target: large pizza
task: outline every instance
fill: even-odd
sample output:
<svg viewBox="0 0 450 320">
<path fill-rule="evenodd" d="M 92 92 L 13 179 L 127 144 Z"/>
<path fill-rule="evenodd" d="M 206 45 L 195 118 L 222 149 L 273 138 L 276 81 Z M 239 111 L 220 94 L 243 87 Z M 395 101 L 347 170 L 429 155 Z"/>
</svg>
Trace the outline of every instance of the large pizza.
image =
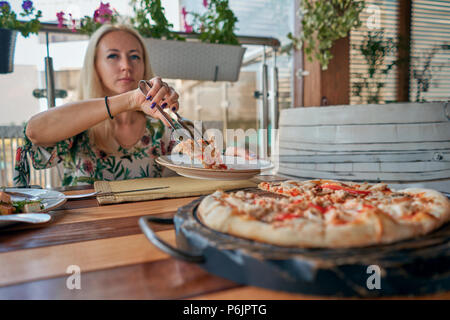
<svg viewBox="0 0 450 320">
<path fill-rule="evenodd" d="M 198 208 L 199 219 L 207 226 L 215 230 L 236 236 L 280 246 L 298 247 L 333 248 L 358 247 L 391 243 L 427 234 L 440 227 L 450 220 L 450 201 L 439 192 L 428 189 L 411 188 L 402 190 L 392 190 L 385 183 L 372 184 L 364 183 L 342 182 L 331 180 L 319 180 L 299 181 L 290 180 L 273 184 L 266 182 L 258 184 L 259 188 L 270 193 L 240 191 L 232 193 L 217 191 L 203 199 Z"/>
</svg>

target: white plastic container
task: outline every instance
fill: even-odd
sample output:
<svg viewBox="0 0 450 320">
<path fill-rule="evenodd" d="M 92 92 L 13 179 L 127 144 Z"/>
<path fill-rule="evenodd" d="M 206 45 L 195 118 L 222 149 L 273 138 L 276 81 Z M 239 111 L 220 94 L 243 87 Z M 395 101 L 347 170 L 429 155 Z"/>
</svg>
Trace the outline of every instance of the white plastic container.
<svg viewBox="0 0 450 320">
<path fill-rule="evenodd" d="M 297 108 L 282 110 L 280 116 L 279 149 L 280 159 L 279 174 L 305 178 L 323 178 L 344 180 L 400 182 L 424 181 L 450 179 L 450 103 L 402 103 L 382 105 L 362 105 Z"/>
</svg>

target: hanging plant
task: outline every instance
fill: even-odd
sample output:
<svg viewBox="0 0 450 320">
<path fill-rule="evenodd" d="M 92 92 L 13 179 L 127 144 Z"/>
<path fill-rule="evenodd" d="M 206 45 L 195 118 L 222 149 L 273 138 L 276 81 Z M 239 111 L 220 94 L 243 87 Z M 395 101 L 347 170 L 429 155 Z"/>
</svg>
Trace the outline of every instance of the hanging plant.
<svg viewBox="0 0 450 320">
<path fill-rule="evenodd" d="M 23 22 L 17 19 L 17 14 L 12 9 L 8 1 L 0 1 L 0 41 L 1 45 L 0 56 L 0 74 L 12 73 L 14 69 L 14 58 L 15 46 L 18 32 L 20 32 L 23 37 L 27 37 L 31 34 L 37 34 L 40 28 L 40 24 L 39 19 L 42 15 L 39 9 L 35 14 L 35 9 L 32 1 L 26 0 L 22 2 L 22 12 L 18 15 L 23 18 L 31 18 L 31 20 Z"/>
<path fill-rule="evenodd" d="M 200 41 L 168 41 L 161 39 L 155 39 L 155 35 L 150 32 L 145 40 L 154 73 L 166 78 L 206 81 L 238 81 L 242 61 L 246 48 L 240 45 L 234 32 L 237 19 L 229 7 L 228 0 L 201 0 L 204 8 L 200 13 L 189 13 L 184 6 L 181 10 L 182 26 L 185 32 L 195 34 Z M 154 8 L 161 14 L 160 0 L 139 0 L 149 3 L 147 10 Z M 162 16 L 160 20 L 162 26 L 169 26 L 166 20 Z M 143 19 L 139 19 L 141 26 L 148 22 Z M 152 15 L 152 20 L 158 20 L 157 15 Z M 164 33 L 169 35 L 170 29 L 166 28 Z M 144 29 L 150 30 L 151 26 L 147 25 Z"/>
<path fill-rule="evenodd" d="M 0 28 L 14 30 L 16 30 L 21 33 L 23 37 L 28 37 L 29 34 L 37 34 L 40 28 L 40 24 L 39 19 L 42 15 L 42 12 L 38 9 L 35 14 L 35 9 L 32 1 L 26 0 L 22 2 L 22 7 L 23 11 L 19 15 L 24 18 L 31 17 L 34 13 L 34 17 L 30 20 L 25 22 L 20 22 L 17 18 L 17 14 L 12 10 L 10 5 L 8 1 L 0 1 Z"/>
<path fill-rule="evenodd" d="M 286 36 L 292 41 L 292 45 L 299 49 L 303 48 L 306 55 L 309 61 L 316 59 L 320 62 L 323 70 L 326 70 L 330 61 L 333 57 L 330 51 L 335 41 L 347 37 L 351 29 L 361 26 L 360 14 L 364 7 L 364 1 L 338 0 L 301 0 L 298 14 L 301 20 L 302 28 L 299 37 L 294 37 L 291 32 Z"/>
<path fill-rule="evenodd" d="M 190 13 L 193 17 L 193 28 L 194 32 L 199 33 L 199 37 L 202 42 L 207 42 L 212 43 L 223 44 L 240 45 L 235 33 L 236 25 L 238 20 L 231 9 L 230 9 L 228 0 L 210 0 L 209 3 L 205 0 L 203 4 L 207 10 L 202 14 L 194 13 Z"/>
<path fill-rule="evenodd" d="M 132 0 L 133 10 L 135 14 L 135 17 L 131 18 L 131 22 L 136 30 L 144 37 L 159 38 L 157 39 L 163 38 L 171 40 L 186 40 L 172 31 L 173 25 L 169 23 L 165 16 L 164 8 L 162 7 L 161 0 Z"/>
</svg>

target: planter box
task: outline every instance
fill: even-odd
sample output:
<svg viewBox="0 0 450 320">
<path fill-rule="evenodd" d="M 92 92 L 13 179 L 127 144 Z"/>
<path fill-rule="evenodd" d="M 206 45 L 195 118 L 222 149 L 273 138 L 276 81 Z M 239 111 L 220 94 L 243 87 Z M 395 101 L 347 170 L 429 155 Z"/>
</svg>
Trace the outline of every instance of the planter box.
<svg viewBox="0 0 450 320">
<path fill-rule="evenodd" d="M 15 45 L 17 37 L 17 31 L 8 29 L 4 29 L 0 28 L 0 74 L 4 74 L 13 72 L 14 63 L 14 59 Z"/>
<path fill-rule="evenodd" d="M 154 74 L 164 78 L 209 81 L 238 81 L 243 56 L 246 48 L 240 46 L 204 43 L 200 42 L 184 41 L 166 40 L 147 38 L 145 43 L 150 56 L 150 61 Z"/>
<path fill-rule="evenodd" d="M 280 120 L 279 146 L 280 164 L 279 173 L 304 178 L 325 178 L 341 180 L 411 182 L 450 178 L 450 103 L 397 103 L 384 105 L 361 105 L 286 109 L 281 111 Z"/>
</svg>

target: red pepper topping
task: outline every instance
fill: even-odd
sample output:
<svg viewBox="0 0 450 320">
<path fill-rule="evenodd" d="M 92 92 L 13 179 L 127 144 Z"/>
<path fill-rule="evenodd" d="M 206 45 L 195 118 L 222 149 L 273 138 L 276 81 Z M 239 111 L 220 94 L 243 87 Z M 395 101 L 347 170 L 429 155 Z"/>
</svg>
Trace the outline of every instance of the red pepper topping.
<svg viewBox="0 0 450 320">
<path fill-rule="evenodd" d="M 290 193 L 291 196 L 296 196 L 300 195 L 300 192 L 298 190 L 294 189 L 295 190 L 291 190 Z"/>
<path fill-rule="evenodd" d="M 334 190 L 342 190 L 351 193 L 355 194 L 366 195 L 370 194 L 370 191 L 357 190 L 337 185 L 329 184 L 325 184 L 320 187 L 322 188 L 326 188 Z"/>
</svg>

